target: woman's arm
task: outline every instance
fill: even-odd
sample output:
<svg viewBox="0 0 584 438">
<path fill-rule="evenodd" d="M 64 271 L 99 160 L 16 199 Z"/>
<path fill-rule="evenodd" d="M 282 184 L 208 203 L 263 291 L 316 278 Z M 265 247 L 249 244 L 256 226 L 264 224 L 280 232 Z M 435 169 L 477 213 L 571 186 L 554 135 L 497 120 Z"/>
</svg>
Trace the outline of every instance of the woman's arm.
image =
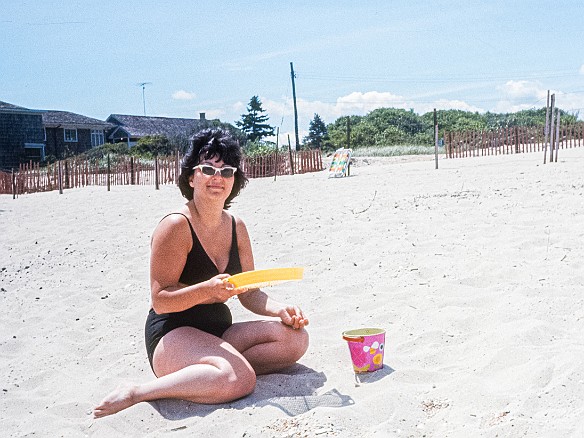
<svg viewBox="0 0 584 438">
<path fill-rule="evenodd" d="M 157 314 L 163 313 L 178 312 L 199 304 L 206 304 L 218 302 L 224 302 L 234 294 L 233 287 L 229 284 L 222 281 L 229 274 L 220 274 L 204 282 L 189 286 L 180 283 L 179 280 L 192 244 L 192 239 L 189 225 L 186 218 L 178 214 L 168 216 L 162 220 L 156 228 L 153 235 L 151 245 L 150 275 L 152 307 Z"/>
<path fill-rule="evenodd" d="M 259 289 L 254 289 L 240 294 L 238 297 L 244 307 L 252 312 L 263 316 L 280 317 L 283 323 L 297 329 L 308 325 L 308 320 L 299 307 L 280 303 L 270 298 L 266 293 Z M 254 270 L 254 261 L 250 238 L 245 224 L 238 217 L 236 221 L 238 245 L 240 260 L 243 272 Z"/>
</svg>

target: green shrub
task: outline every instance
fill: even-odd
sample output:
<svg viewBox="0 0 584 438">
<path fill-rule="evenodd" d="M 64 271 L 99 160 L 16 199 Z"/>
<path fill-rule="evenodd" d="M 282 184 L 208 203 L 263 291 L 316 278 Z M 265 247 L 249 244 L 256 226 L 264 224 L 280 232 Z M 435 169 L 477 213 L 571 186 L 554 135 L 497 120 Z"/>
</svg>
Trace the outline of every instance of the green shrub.
<svg viewBox="0 0 584 438">
<path fill-rule="evenodd" d="M 271 142 L 263 141 L 259 141 L 247 141 L 243 149 L 244 155 L 251 157 L 259 156 L 263 156 L 273 154 L 275 150 L 275 143 Z"/>
</svg>

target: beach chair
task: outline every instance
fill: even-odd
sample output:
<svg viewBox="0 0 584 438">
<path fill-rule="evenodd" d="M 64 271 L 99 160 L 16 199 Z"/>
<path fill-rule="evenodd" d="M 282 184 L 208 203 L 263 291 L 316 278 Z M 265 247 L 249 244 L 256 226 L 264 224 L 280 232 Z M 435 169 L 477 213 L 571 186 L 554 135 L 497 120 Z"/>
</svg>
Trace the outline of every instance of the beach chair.
<svg viewBox="0 0 584 438">
<path fill-rule="evenodd" d="M 329 177 L 344 177 L 350 175 L 350 161 L 352 153 L 352 149 L 339 148 L 341 149 L 336 150 L 333 156 L 329 170 Z"/>
</svg>

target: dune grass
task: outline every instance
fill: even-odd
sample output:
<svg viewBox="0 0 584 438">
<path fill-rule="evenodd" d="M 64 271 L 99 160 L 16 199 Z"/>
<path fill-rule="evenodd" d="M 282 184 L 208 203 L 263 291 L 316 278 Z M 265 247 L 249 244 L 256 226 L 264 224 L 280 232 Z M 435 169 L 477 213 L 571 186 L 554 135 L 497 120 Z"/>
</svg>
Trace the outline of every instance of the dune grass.
<svg viewBox="0 0 584 438">
<path fill-rule="evenodd" d="M 414 145 L 398 145 L 394 146 L 366 147 L 353 149 L 353 157 L 387 157 L 407 155 L 425 155 L 434 154 L 435 150 L 434 146 Z M 442 147 L 438 149 L 438 153 L 440 154 L 444 153 L 444 148 Z"/>
</svg>

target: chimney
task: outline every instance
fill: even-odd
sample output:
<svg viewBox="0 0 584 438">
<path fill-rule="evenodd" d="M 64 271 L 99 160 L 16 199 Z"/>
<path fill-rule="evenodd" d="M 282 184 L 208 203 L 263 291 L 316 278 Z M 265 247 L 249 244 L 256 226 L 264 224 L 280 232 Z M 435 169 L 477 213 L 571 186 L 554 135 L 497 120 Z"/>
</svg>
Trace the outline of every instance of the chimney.
<svg viewBox="0 0 584 438">
<path fill-rule="evenodd" d="M 200 112 L 200 120 L 205 120 L 206 116 L 205 117 L 205 112 Z"/>
</svg>

